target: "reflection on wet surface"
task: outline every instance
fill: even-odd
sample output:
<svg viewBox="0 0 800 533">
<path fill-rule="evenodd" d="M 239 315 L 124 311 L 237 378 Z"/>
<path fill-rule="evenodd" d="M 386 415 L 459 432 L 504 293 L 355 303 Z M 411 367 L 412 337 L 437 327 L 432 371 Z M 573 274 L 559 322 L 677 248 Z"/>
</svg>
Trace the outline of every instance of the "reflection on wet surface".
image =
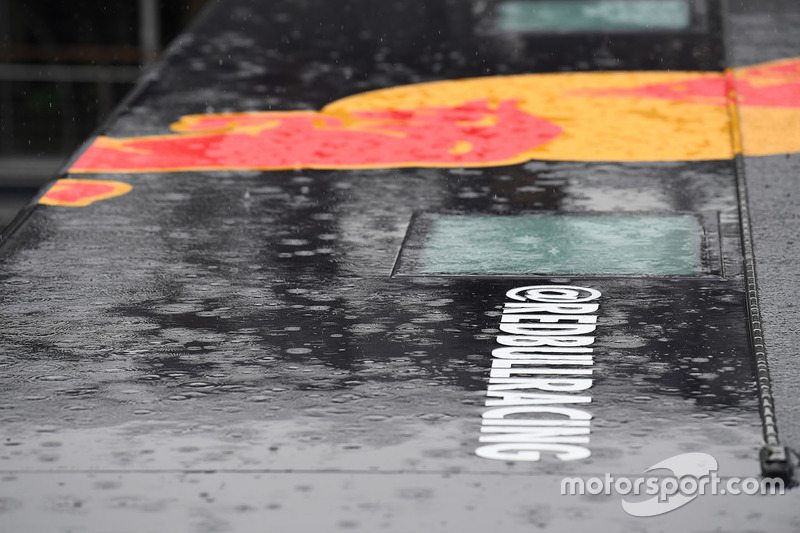
<svg viewBox="0 0 800 533">
<path fill-rule="evenodd" d="M 226 466 L 357 468 L 494 470 L 499 466 L 473 457 L 488 368 L 504 294 L 520 280 L 391 279 L 389 274 L 414 210 L 466 209 L 505 213 L 538 203 L 550 209 L 566 205 L 589 212 L 606 210 L 604 190 L 637 190 L 654 198 L 660 211 L 717 211 L 734 195 L 728 162 L 674 165 L 539 163 L 476 174 L 445 170 L 429 170 L 216 174 L 217 186 L 188 175 L 129 177 L 148 200 L 127 195 L 92 212 L 93 225 L 77 224 L 70 210 L 42 210 L 7 248 L 2 284 L 5 302 L 2 312 L 14 339 L 2 346 L 8 385 L 2 390 L 3 422 L 11 439 L 5 463 L 49 468 L 162 467 L 173 461 L 198 469 L 214 456 Z M 590 282 L 604 294 L 599 319 L 591 461 L 598 468 L 623 468 L 633 453 L 653 458 L 699 444 L 723 455 L 731 468 L 748 464 L 732 457 L 757 444 L 758 426 L 740 289 L 726 280 L 606 280 Z M 725 259 L 733 264 L 738 250 L 735 226 L 720 224 Z M 59 256 L 59 270 L 31 271 L 26 265 Z M 685 428 L 663 442 L 658 428 L 665 424 Z M 143 455 L 130 451 L 131 439 L 142 439 Z M 536 466 L 537 470 L 586 468 L 553 464 Z M 43 426 L 58 434 L 41 437 L 34 428 Z M 97 443 L 82 451 L 78 445 L 85 437 Z M 44 442 L 63 442 L 57 451 L 41 446 Z M 128 211 L 123 202 L 136 202 L 137 212 Z M 405 190 L 407 202 L 394 201 Z M 621 431 L 627 452 L 619 448 Z"/>
</svg>

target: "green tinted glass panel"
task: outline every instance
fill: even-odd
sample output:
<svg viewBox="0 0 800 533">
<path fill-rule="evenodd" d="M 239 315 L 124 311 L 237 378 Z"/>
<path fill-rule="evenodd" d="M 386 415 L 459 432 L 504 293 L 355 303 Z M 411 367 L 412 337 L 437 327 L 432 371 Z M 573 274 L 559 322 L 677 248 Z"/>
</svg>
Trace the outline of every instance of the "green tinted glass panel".
<svg viewBox="0 0 800 533">
<path fill-rule="evenodd" d="M 558 274 L 617 275 L 689 275 L 702 273 L 701 249 L 702 241 L 702 225 L 693 215 L 534 215 L 512 216 L 472 215 L 442 215 L 432 219 L 415 267 L 417 273 L 436 274 Z"/>
<path fill-rule="evenodd" d="M 517 32 L 644 31 L 671 30 L 682 30 L 690 27 L 691 11 L 688 0 L 576 0 L 550 1 L 520 0 L 500 3 L 497 8 L 497 28 L 502 31 Z"/>
</svg>

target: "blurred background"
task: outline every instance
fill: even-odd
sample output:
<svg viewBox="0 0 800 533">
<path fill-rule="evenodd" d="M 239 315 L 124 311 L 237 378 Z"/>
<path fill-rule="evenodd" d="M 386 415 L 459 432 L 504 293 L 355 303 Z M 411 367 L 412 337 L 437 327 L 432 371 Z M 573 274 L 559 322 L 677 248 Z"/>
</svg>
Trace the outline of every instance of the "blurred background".
<svg viewBox="0 0 800 533">
<path fill-rule="evenodd" d="M 208 0 L 83 0 L 66 2 L 62 0 L 0 0 L 0 231 L 44 184 L 50 180 L 63 162 L 97 127 L 132 88 L 145 66 L 156 58 L 176 35 L 197 15 Z"/>
</svg>

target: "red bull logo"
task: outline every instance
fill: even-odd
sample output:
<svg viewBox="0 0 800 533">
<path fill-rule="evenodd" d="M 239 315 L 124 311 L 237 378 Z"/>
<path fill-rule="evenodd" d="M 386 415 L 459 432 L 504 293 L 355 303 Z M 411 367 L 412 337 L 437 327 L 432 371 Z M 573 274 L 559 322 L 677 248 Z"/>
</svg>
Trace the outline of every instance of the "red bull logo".
<svg viewBox="0 0 800 533">
<path fill-rule="evenodd" d="M 521 155 L 530 149 L 557 138 L 563 131 L 550 121 L 520 110 L 517 99 L 487 99 L 466 102 L 452 107 L 436 106 L 367 110 L 326 109 L 320 112 L 286 112 L 240 113 L 186 116 L 171 126 L 176 135 L 120 139 L 99 137 L 70 171 L 157 171 L 218 169 L 367 168 L 403 166 L 475 166 L 490 161 L 509 164 L 524 159 Z"/>
<path fill-rule="evenodd" d="M 232 113 L 185 116 L 171 126 L 172 134 L 123 138 L 98 137 L 70 169 L 70 173 L 118 173 L 210 170 L 344 169 L 414 167 L 483 167 L 515 164 L 533 160 L 604 161 L 681 161 L 727 159 L 737 154 L 766 155 L 800 151 L 800 59 L 788 59 L 720 73 L 645 72 L 535 74 L 445 81 L 397 87 L 355 95 L 335 102 L 318 111 Z M 128 192 L 128 184 L 106 181 L 60 180 L 40 201 L 50 205 L 84 205 Z"/>
<path fill-rule="evenodd" d="M 800 108 L 800 60 L 790 60 L 771 63 L 760 66 L 730 71 L 723 77 L 691 77 L 673 82 L 645 85 L 629 89 L 607 89 L 578 91 L 578 93 L 590 96 L 634 97 L 662 99 L 677 102 L 691 102 L 714 106 L 726 106 L 732 104 L 747 108 L 768 108 L 785 109 Z"/>
</svg>

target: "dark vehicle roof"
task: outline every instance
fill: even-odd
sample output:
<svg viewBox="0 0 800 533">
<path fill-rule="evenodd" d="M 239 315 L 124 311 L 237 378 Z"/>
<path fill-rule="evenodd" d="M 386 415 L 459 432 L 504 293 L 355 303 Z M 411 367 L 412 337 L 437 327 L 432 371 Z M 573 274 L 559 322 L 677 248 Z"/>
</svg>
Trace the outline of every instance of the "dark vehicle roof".
<svg viewBox="0 0 800 533">
<path fill-rule="evenodd" d="M 758 110 L 792 109 L 790 79 L 779 103 L 757 105 L 728 91 L 748 91 L 757 76 L 780 77 L 798 51 L 795 2 L 770 2 L 763 11 L 708 1 L 671 2 L 685 25 L 649 28 L 628 17 L 624 26 L 586 27 L 555 20 L 551 29 L 502 22 L 503 9 L 562 10 L 554 2 L 361 1 L 216 2 L 149 72 L 110 122 L 75 155 L 60 180 L 3 235 L 0 251 L 0 381 L 0 515 L 13 531 L 105 531 L 113 519 L 115 531 L 226 531 L 443 530 L 571 531 L 581 527 L 612 531 L 797 530 L 793 496 L 709 496 L 646 519 L 622 508 L 627 496 L 562 496 L 564 477 L 640 477 L 660 462 L 689 453 L 713 457 L 720 478 L 760 476 L 762 442 L 777 454 L 800 437 L 793 401 L 795 329 L 791 298 L 797 279 L 781 265 L 795 260 L 793 182 L 798 156 L 769 152 Z M 791 465 L 778 464 L 768 474 L 790 475 Z"/>
</svg>

